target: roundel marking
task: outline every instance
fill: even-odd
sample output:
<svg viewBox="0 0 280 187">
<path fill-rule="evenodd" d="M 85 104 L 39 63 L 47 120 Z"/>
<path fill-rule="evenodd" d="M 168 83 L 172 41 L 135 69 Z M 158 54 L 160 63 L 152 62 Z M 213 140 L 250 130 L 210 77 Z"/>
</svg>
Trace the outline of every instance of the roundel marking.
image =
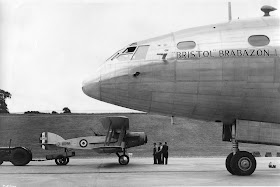
<svg viewBox="0 0 280 187">
<path fill-rule="evenodd" d="M 85 148 L 88 144 L 87 140 L 83 139 L 81 141 L 80 139 L 79 145 L 84 148 L 84 146 Z"/>
</svg>

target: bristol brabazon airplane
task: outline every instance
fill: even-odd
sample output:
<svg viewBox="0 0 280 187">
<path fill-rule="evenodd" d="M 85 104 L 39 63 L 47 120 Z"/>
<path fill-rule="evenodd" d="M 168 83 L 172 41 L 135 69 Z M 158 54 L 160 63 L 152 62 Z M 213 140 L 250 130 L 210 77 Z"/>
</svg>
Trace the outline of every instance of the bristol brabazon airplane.
<svg viewBox="0 0 280 187">
<path fill-rule="evenodd" d="M 210 25 L 182 30 L 161 36 L 133 43 L 118 51 L 104 62 L 92 78 L 84 81 L 82 89 L 85 94 L 95 99 L 116 105 L 145 112 L 157 113 L 170 116 L 176 116 L 215 121 L 223 123 L 223 141 L 232 141 L 232 152 L 228 156 L 225 164 L 228 171 L 234 175 L 250 175 L 255 171 L 256 161 L 253 155 L 246 151 L 239 151 L 238 142 L 274 145 L 280 145 L 280 61 L 279 57 L 280 37 L 279 17 L 269 15 L 276 8 L 265 5 L 261 9 L 266 15 L 257 18 L 240 20 L 232 20 L 229 12 L 229 21 L 225 23 Z"/>
<path fill-rule="evenodd" d="M 129 157 L 126 153 L 126 149 L 137 146 L 143 145 L 147 143 L 147 135 L 143 132 L 127 132 L 129 129 L 129 120 L 127 117 L 119 116 L 114 116 L 110 117 L 106 117 L 101 119 L 102 126 L 107 130 L 107 135 L 100 135 L 95 133 L 95 136 L 81 137 L 70 139 L 65 140 L 60 136 L 56 134 L 49 132 L 43 132 L 40 137 L 40 142 L 43 149 L 48 150 L 56 150 L 62 148 L 66 150 L 63 154 L 51 155 L 47 155 L 47 160 L 55 159 L 56 165 L 67 165 L 69 161 L 69 157 L 74 156 L 75 153 L 70 150 L 76 149 L 89 150 L 93 150 L 99 153 L 116 153 L 119 158 L 119 163 L 122 165 L 127 165 L 129 162 Z M 121 155 L 118 153 L 122 153 Z"/>
</svg>

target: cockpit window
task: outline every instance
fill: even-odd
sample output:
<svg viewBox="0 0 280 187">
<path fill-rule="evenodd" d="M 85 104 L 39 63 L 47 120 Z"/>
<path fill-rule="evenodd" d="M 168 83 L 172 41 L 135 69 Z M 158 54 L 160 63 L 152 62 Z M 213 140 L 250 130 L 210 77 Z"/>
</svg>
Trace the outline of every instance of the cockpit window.
<svg viewBox="0 0 280 187">
<path fill-rule="evenodd" d="M 119 53 L 116 53 L 116 54 L 112 56 L 111 60 L 113 60 L 117 55 L 118 57 Z"/>
<path fill-rule="evenodd" d="M 111 57 L 106 60 L 106 61 L 111 60 L 112 60 L 120 54 L 121 53 L 119 52 L 123 50 L 119 50 L 119 51 L 118 51 L 111 56 Z"/>
<path fill-rule="evenodd" d="M 135 45 L 134 47 L 130 47 L 126 48 L 124 52 L 122 53 L 133 53 L 135 51 L 136 47 Z"/>
<path fill-rule="evenodd" d="M 149 46 L 139 46 L 134 55 L 132 58 L 132 60 L 141 60 L 145 59 L 148 51 Z"/>
<path fill-rule="evenodd" d="M 133 60 L 138 60 L 145 59 L 149 46 L 139 46 L 137 49 L 137 46 L 131 46 L 124 49 L 120 50 L 110 57 L 108 60 L 111 60 L 116 59 L 120 61 L 128 61 L 132 59 Z M 132 57 L 133 55 L 133 59 Z"/>
<path fill-rule="evenodd" d="M 132 55 L 132 53 L 127 53 L 123 54 L 121 54 L 116 58 L 120 61 L 127 61 L 131 59 Z"/>
</svg>

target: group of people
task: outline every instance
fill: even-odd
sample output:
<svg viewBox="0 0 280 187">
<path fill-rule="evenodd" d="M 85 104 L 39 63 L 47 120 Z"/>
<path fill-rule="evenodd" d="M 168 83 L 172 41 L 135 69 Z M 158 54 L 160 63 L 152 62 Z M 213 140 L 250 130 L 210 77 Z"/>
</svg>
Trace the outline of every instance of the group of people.
<svg viewBox="0 0 280 187">
<path fill-rule="evenodd" d="M 166 141 L 164 145 L 163 146 L 161 142 L 160 141 L 158 147 L 156 143 L 154 143 L 153 154 L 154 160 L 154 164 L 166 164 L 167 166 L 168 160 L 168 148 L 167 143 Z"/>
</svg>

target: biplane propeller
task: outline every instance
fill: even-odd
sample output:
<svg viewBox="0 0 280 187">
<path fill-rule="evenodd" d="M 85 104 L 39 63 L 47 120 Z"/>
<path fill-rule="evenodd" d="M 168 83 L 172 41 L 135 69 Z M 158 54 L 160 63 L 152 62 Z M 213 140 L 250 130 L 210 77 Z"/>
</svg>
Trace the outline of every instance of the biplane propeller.
<svg viewBox="0 0 280 187">
<path fill-rule="evenodd" d="M 119 163 L 122 165 L 127 165 L 129 162 L 129 157 L 126 153 L 126 149 L 146 144 L 147 142 L 147 135 L 143 132 L 128 132 L 129 128 L 129 120 L 127 117 L 120 116 L 116 117 L 107 117 L 100 119 L 103 126 L 107 131 L 106 135 L 91 136 L 74 138 L 65 140 L 65 139 L 58 135 L 50 132 L 43 132 L 40 137 L 40 142 L 43 149 L 48 150 L 56 150 L 64 147 L 66 154 L 57 156 L 55 159 L 57 165 L 66 165 L 69 161 L 70 156 L 66 153 L 72 149 L 93 150 L 99 153 L 115 153 L 119 158 Z"/>
</svg>

